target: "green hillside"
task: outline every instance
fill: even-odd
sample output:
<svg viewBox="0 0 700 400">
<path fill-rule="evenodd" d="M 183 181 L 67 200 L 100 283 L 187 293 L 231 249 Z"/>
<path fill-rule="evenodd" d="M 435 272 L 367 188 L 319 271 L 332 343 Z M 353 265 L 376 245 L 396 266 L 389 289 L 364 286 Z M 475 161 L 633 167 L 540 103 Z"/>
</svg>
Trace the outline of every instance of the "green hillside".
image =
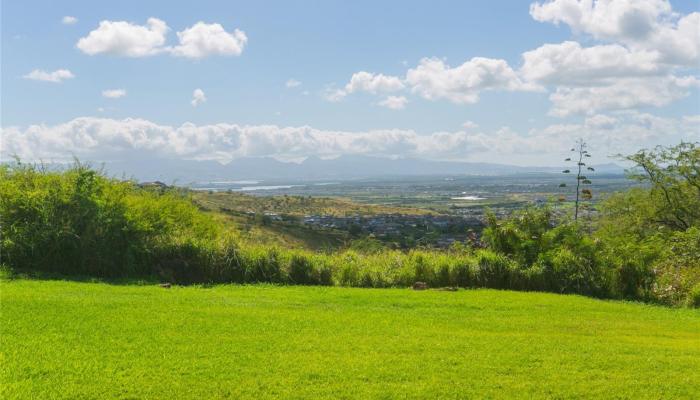
<svg viewBox="0 0 700 400">
<path fill-rule="evenodd" d="M 357 203 L 350 200 L 341 198 L 298 196 L 254 196 L 242 193 L 228 192 L 196 192 L 193 196 L 194 200 L 202 207 L 209 210 L 217 210 L 225 209 L 242 213 L 248 212 L 259 213 L 271 212 L 299 216 L 314 214 L 318 214 L 339 216 L 356 214 L 365 215 L 388 214 L 409 214 L 416 215 L 431 214 L 428 210 L 418 208 Z"/>
</svg>

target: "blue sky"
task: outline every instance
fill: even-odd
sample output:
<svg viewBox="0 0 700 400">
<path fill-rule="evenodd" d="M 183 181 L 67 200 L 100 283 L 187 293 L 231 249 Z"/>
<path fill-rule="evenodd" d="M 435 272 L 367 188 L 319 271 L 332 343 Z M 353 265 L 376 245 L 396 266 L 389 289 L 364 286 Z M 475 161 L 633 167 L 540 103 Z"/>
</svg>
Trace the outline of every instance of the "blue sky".
<svg viewBox="0 0 700 400">
<path fill-rule="evenodd" d="M 73 154 L 94 159 L 113 159 L 131 151 L 169 158 L 229 160 L 246 156 L 267 156 L 297 161 L 311 155 L 326 157 L 360 153 L 381 156 L 541 164 L 554 164 L 560 155 L 556 149 L 582 135 L 603 155 L 645 146 L 700 139 L 700 97 L 698 88 L 700 41 L 700 6 L 694 1 L 637 0 L 597 1 L 556 0 L 543 2 L 485 1 L 378 1 L 230 2 L 226 1 L 170 2 L 19 1 L 2 3 L 2 100 L 3 156 L 13 152 L 27 158 L 59 159 Z M 139 35 L 152 17 L 167 25 L 163 43 L 138 56 L 126 54 L 128 46 L 144 46 Z M 177 37 L 200 22 L 207 28 L 187 50 Z M 131 35 L 127 45 L 109 29 L 100 32 L 99 22 L 130 24 L 116 35 Z M 239 31 L 238 41 L 214 35 L 213 24 L 219 24 L 227 36 Z M 549 51 L 540 51 L 527 63 L 523 56 L 548 44 L 556 46 Z M 364 71 L 370 74 L 351 86 L 352 75 Z M 99 35 L 82 47 L 77 44 L 96 30 Z M 206 100 L 193 103 L 193 93 L 197 88 Z M 71 77 L 58 78 L 50 73 L 67 70 Z M 568 2 L 584 11 L 572 14 Z M 108 90 L 122 97 L 104 97 Z"/>
</svg>

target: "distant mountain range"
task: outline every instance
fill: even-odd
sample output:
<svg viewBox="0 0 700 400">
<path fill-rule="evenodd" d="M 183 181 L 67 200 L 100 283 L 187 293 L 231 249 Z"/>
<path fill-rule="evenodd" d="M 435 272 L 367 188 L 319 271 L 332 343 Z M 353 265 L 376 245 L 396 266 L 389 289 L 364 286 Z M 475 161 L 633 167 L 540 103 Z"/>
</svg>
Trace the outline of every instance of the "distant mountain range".
<svg viewBox="0 0 700 400">
<path fill-rule="evenodd" d="M 563 167 L 524 167 L 500 164 L 459 162 L 433 161 L 418 159 L 392 159 L 364 156 L 342 156 L 334 159 L 324 159 L 311 157 L 300 163 L 283 162 L 270 158 L 241 158 L 224 165 L 214 161 L 202 161 L 158 159 L 102 163 L 92 162 L 94 166 L 104 165 L 106 172 L 112 176 L 132 178 L 142 181 L 152 181 L 156 180 L 184 185 L 195 182 L 242 180 L 287 181 L 347 180 L 386 177 L 445 175 L 507 175 L 529 173 L 559 173 Z M 616 174 L 624 174 L 624 168 L 611 163 L 595 166 L 597 173 Z"/>
</svg>

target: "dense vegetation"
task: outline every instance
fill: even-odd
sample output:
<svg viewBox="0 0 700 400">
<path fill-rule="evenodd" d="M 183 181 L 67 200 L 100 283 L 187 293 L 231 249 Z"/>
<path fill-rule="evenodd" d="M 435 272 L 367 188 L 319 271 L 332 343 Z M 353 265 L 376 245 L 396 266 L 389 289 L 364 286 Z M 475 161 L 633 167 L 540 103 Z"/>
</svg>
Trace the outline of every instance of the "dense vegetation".
<svg viewBox="0 0 700 400">
<path fill-rule="evenodd" d="M 87 275 L 101 277 L 150 277 L 182 283 L 262 282 L 377 287 L 406 286 L 420 280 L 433 287 L 445 286 L 478 287 L 575 293 L 601 297 L 640 299 L 678 305 L 700 306 L 700 148 L 688 143 L 674 147 L 642 151 L 627 158 L 640 168 L 633 178 L 648 182 L 647 187 L 614 194 L 600 205 L 600 215 L 591 221 L 556 220 L 548 207 L 524 209 L 501 221 L 490 215 L 484 237 L 487 249 L 459 245 L 447 251 L 419 250 L 404 252 L 367 246 L 328 254 L 246 243 L 212 217 L 199 211 L 186 191 L 141 188 L 133 182 L 114 180 L 81 164 L 62 172 L 44 170 L 34 165 L 20 164 L 0 167 L 0 216 L 2 220 L 2 262 L 15 271 Z"/>
<path fill-rule="evenodd" d="M 395 289 L 370 290 L 330 287 L 251 285 L 217 285 L 210 288 L 176 287 L 166 290 L 153 285 L 121 285 L 21 279 L 2 282 L 0 398 L 7 399 L 353 399 L 467 399 L 471 398 L 508 399 L 698 399 L 700 388 L 700 311 L 541 293 L 524 293 L 479 289 L 454 292 Z"/>
</svg>

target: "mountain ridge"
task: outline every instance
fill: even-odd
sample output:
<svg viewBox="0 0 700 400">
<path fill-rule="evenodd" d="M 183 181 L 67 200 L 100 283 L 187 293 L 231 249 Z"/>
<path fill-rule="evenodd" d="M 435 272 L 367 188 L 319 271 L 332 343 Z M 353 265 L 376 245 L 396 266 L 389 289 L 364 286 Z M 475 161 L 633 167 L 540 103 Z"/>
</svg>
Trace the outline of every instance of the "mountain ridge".
<svg viewBox="0 0 700 400">
<path fill-rule="evenodd" d="M 161 159 L 102 162 L 92 162 L 93 165 L 102 165 L 107 173 L 113 176 L 131 178 L 141 181 L 155 181 L 186 183 L 219 180 L 288 180 L 309 181 L 329 179 L 346 180 L 386 177 L 446 175 L 471 175 L 490 176 L 509 175 L 525 173 L 557 173 L 566 167 L 539 166 L 527 167 L 493 163 L 473 162 L 438 161 L 410 158 L 391 159 L 368 156 L 341 156 L 333 159 L 323 159 L 316 157 L 310 157 L 299 163 L 282 161 L 267 157 L 249 157 L 237 159 L 225 164 L 210 160 L 202 161 L 191 160 Z M 597 173 L 620 174 L 624 173 L 624 168 L 614 163 L 608 163 L 595 166 Z"/>
</svg>

